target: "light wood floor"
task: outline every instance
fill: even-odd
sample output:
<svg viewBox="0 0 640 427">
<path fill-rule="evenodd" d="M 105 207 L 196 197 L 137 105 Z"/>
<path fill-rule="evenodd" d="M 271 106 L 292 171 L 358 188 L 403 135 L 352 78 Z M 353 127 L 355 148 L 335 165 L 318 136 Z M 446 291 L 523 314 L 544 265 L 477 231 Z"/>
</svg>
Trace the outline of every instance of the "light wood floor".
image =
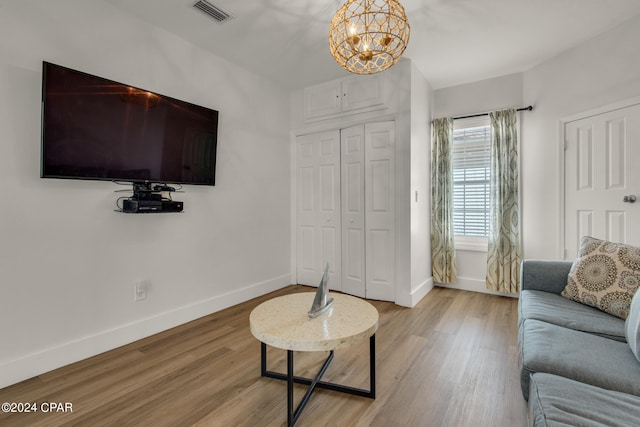
<svg viewBox="0 0 640 427">
<path fill-rule="evenodd" d="M 159 334 L 0 390 L 0 402 L 72 402 L 73 413 L 0 414 L 0 426 L 279 426 L 286 425 L 286 384 L 282 381 L 260 377 L 260 344 L 249 332 L 249 312 L 262 301 L 283 294 L 315 290 L 300 286 L 290 286 Z M 371 301 L 380 313 L 379 329 L 376 336 L 377 398 L 373 400 L 317 389 L 299 420 L 297 426 L 511 426 L 524 426 L 527 408 L 520 392 L 517 365 L 517 299 L 442 288 L 435 288 L 412 310 L 385 302 Z M 324 380 L 368 389 L 368 341 L 361 345 L 337 352 Z M 296 374 L 313 376 L 324 360 L 326 353 L 296 353 Z M 269 369 L 285 371 L 285 351 L 269 348 Z M 304 386 L 296 389 L 296 400 L 304 394 Z"/>
</svg>

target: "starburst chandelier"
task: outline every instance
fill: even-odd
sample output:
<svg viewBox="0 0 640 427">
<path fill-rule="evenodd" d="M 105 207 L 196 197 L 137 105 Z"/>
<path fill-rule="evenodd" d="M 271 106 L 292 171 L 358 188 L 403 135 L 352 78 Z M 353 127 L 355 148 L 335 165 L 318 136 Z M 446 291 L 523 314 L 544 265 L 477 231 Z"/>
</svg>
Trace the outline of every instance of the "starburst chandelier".
<svg viewBox="0 0 640 427">
<path fill-rule="evenodd" d="M 331 54 L 338 63 L 346 70 L 357 74 L 372 74 L 383 71 L 396 63 L 403 53 L 408 43 L 410 34 L 410 27 L 403 6 L 396 0 L 347 0 L 345 4 L 338 10 L 332 20 L 329 31 L 329 45 Z"/>
</svg>

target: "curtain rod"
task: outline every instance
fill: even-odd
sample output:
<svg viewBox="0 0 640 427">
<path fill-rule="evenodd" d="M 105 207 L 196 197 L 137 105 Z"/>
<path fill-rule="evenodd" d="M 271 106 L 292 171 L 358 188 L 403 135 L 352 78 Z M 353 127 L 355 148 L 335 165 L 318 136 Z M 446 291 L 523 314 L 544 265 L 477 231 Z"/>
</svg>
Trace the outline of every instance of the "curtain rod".
<svg viewBox="0 0 640 427">
<path fill-rule="evenodd" d="M 489 115 L 488 111 L 487 113 L 482 113 L 470 115 L 455 117 L 453 117 L 453 120 L 463 119 L 476 117 L 487 116 Z M 530 106 L 519 108 L 515 111 L 529 111 L 533 110 L 533 106 L 530 105 Z"/>
</svg>

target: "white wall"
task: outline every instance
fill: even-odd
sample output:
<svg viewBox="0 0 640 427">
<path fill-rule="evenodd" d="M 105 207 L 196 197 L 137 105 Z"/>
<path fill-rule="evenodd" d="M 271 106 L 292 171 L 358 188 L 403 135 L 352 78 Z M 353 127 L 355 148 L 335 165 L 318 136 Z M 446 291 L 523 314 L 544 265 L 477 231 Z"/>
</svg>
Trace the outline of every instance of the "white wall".
<svg viewBox="0 0 640 427">
<path fill-rule="evenodd" d="M 433 280 L 431 270 L 431 247 L 430 243 L 431 211 L 430 203 L 431 193 L 430 187 L 431 170 L 430 161 L 431 133 L 430 122 L 433 100 L 433 91 L 430 85 L 412 62 L 411 75 L 411 108 L 410 112 L 411 120 L 411 148 L 410 163 L 411 177 L 410 190 L 411 222 L 410 226 L 411 240 L 411 285 L 410 294 L 412 298 L 408 305 L 413 306 L 429 291 L 433 288 Z"/>
<path fill-rule="evenodd" d="M 523 230 L 524 254 L 527 258 L 558 259 L 563 255 L 560 243 L 561 206 L 560 193 L 561 184 L 560 165 L 562 158 L 559 137 L 559 120 L 568 116 L 640 95 L 640 56 L 637 51 L 640 38 L 640 17 L 636 17 L 619 26 L 524 73 L 524 99 L 526 103 L 535 105 L 535 110 L 523 116 L 523 210 Z"/>
<path fill-rule="evenodd" d="M 434 118 L 463 116 L 471 114 L 487 112 L 512 107 L 521 107 L 523 100 L 523 80 L 522 73 L 516 73 L 472 83 L 434 90 Z"/>
<path fill-rule="evenodd" d="M 557 259 L 562 258 L 561 235 L 561 210 L 563 203 L 560 197 L 563 178 L 560 174 L 563 159 L 559 137 L 559 123 L 562 118 L 640 95 L 640 56 L 637 49 L 637 42 L 640 38 L 640 17 L 635 17 L 619 26 L 522 73 L 434 91 L 434 117 L 455 116 L 507 107 L 534 105 L 534 111 L 521 113 L 521 130 L 523 254 L 524 258 Z M 459 251 L 457 260 L 460 280 L 456 287 L 484 292 L 484 253 Z"/>
<path fill-rule="evenodd" d="M 0 9 L 0 176 L 3 186 L 0 226 L 0 382 L 1 387 L 140 338 L 262 294 L 290 283 L 289 97 L 282 88 L 124 13 L 100 0 L 58 0 L 54 2 L 27 0 L 3 3 Z M 39 179 L 40 143 L 41 62 L 45 60 L 220 110 L 216 187 L 188 186 L 173 198 L 184 201 L 185 213 L 133 215 L 115 212 L 118 186 L 109 182 Z M 133 286 L 137 280 L 151 281 L 146 301 L 133 301 Z"/>
</svg>

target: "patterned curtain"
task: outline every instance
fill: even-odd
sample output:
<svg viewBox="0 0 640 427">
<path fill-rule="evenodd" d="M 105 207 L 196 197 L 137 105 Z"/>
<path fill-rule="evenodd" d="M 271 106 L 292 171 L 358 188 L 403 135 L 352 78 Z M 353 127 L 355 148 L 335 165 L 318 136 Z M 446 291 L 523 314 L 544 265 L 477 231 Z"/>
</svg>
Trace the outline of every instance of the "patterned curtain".
<svg viewBox="0 0 640 427">
<path fill-rule="evenodd" d="M 453 118 L 441 118 L 432 121 L 432 203 L 431 236 L 432 271 L 434 281 L 440 283 L 455 283 L 457 279 L 454 245 L 453 210 L 453 188 L 451 155 L 452 155 Z"/>
<path fill-rule="evenodd" d="M 491 152 L 490 192 L 490 221 L 486 285 L 488 289 L 502 292 L 515 293 L 519 292 L 519 272 L 521 259 L 520 238 L 519 185 L 519 159 L 517 137 L 517 113 L 514 109 L 493 112 L 489 114 L 493 133 Z"/>
</svg>

